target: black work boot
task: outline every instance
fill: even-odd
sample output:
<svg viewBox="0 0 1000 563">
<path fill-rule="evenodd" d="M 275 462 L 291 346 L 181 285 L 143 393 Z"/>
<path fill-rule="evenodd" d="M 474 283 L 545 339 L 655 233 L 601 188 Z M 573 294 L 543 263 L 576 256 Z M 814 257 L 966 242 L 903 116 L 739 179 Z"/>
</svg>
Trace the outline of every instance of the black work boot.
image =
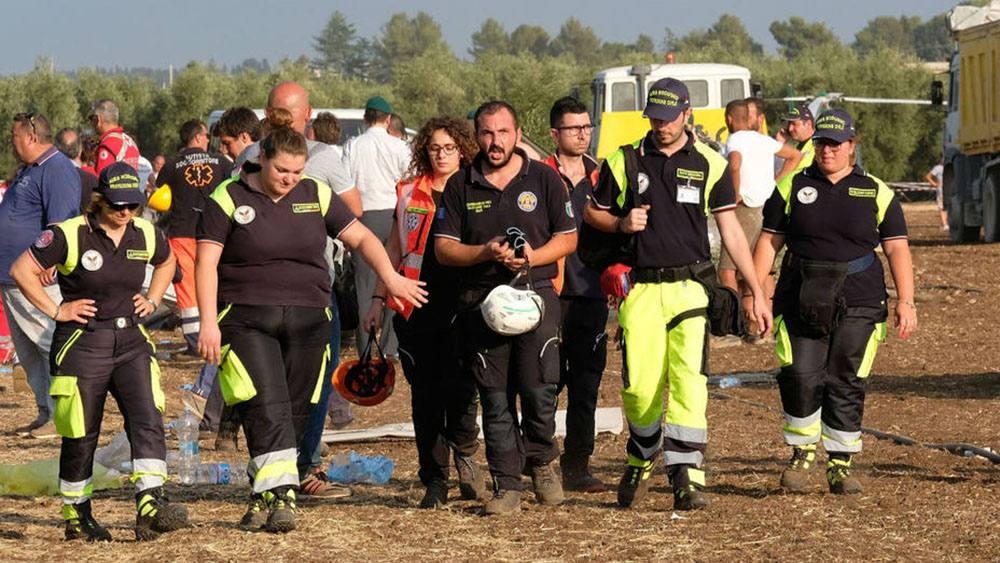
<svg viewBox="0 0 1000 563">
<path fill-rule="evenodd" d="M 486 489 L 486 484 L 482 474 L 480 472 L 474 459 L 470 456 L 462 456 L 456 451 L 453 455 L 454 465 L 457 471 L 459 487 L 462 498 L 466 500 L 477 500 L 485 497 Z"/>
<path fill-rule="evenodd" d="M 563 455 L 560 459 L 560 466 L 562 470 L 562 477 L 563 489 L 571 491 L 589 493 L 597 493 L 606 491 L 606 487 L 604 483 L 592 475 L 589 470 L 589 457 L 579 458 Z"/>
<path fill-rule="evenodd" d="M 65 540 L 69 541 L 79 539 L 85 539 L 92 542 L 108 542 L 113 540 L 107 529 L 98 524 L 92 515 L 90 499 L 82 503 L 76 504 L 62 504 L 62 511 L 65 522 Z"/>
<path fill-rule="evenodd" d="M 295 490 L 285 487 L 279 487 L 270 491 L 264 491 L 263 497 L 268 507 L 268 514 L 264 529 L 272 533 L 285 533 L 294 530 L 296 526 L 295 512 L 296 508 L 295 500 L 296 496 Z"/>
<path fill-rule="evenodd" d="M 694 510 L 707 507 L 710 503 L 709 496 L 704 491 L 704 471 L 691 465 L 679 464 L 668 467 L 668 475 L 673 489 L 675 510 Z"/>
<path fill-rule="evenodd" d="M 135 531 L 137 541 L 147 541 L 156 539 L 161 534 L 188 526 L 188 513 L 186 508 L 179 504 L 170 503 L 163 493 L 162 487 L 154 487 L 140 492 L 136 494 L 137 508 Z"/>
<path fill-rule="evenodd" d="M 831 454 L 826 466 L 826 473 L 827 479 L 831 493 L 838 494 L 858 494 L 862 492 L 862 486 L 859 480 L 855 477 L 851 475 L 851 465 L 852 457 L 847 454 Z"/>
<path fill-rule="evenodd" d="M 252 531 L 259 530 L 264 527 L 267 521 L 268 511 L 268 506 L 262 494 L 258 493 L 252 493 L 247 509 L 239 524 L 243 528 Z"/>
<path fill-rule="evenodd" d="M 617 498 L 619 506 L 626 508 L 633 508 L 639 505 L 648 493 L 652 472 L 659 458 L 659 452 L 652 459 L 645 461 L 638 460 L 629 455 L 629 461 L 624 474 L 618 485 Z"/>
<path fill-rule="evenodd" d="M 433 509 L 442 507 L 447 503 L 448 487 L 444 480 L 435 479 L 427 486 L 425 494 L 420 503 L 420 508 Z"/>
</svg>

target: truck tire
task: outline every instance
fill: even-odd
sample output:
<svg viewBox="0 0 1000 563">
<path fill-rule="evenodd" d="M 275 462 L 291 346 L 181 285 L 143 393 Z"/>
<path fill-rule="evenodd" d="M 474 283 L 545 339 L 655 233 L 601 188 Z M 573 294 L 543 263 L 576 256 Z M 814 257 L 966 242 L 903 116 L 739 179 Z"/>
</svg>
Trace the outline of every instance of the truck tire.
<svg viewBox="0 0 1000 563">
<path fill-rule="evenodd" d="M 959 243 L 965 243 L 977 241 L 979 237 L 980 226 L 968 226 L 964 224 L 964 220 L 963 201 L 956 195 L 952 195 L 948 209 L 948 219 L 950 239 L 954 242 Z"/>
<path fill-rule="evenodd" d="M 997 174 L 987 174 L 983 186 L 982 200 L 983 210 L 983 222 L 984 240 L 987 242 L 996 242 L 1000 241 L 1000 186 L 998 186 L 998 179 Z"/>
</svg>

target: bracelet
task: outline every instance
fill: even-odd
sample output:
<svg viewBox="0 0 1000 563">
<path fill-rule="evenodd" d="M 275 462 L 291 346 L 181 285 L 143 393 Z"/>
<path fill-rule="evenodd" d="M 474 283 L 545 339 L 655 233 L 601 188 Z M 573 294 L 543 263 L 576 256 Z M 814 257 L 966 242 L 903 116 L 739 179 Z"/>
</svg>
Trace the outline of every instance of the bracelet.
<svg viewBox="0 0 1000 563">
<path fill-rule="evenodd" d="M 615 233 L 623 233 L 622 225 L 623 221 L 623 218 L 619 217 L 617 220 L 615 228 Z"/>
<path fill-rule="evenodd" d="M 914 302 L 911 300 L 905 300 L 900 302 L 910 307 L 914 310 L 916 310 L 916 306 Z"/>
<path fill-rule="evenodd" d="M 377 299 L 382 301 L 383 303 L 383 305 L 387 302 L 385 297 L 380 295 L 374 295 L 373 294 L 372 299 Z"/>
<path fill-rule="evenodd" d="M 151 298 L 147 296 L 143 296 L 143 297 L 154 309 L 154 310 L 158 308 L 158 303 L 154 300 Z"/>
<path fill-rule="evenodd" d="M 56 305 L 58 306 L 57 307 L 55 311 L 51 316 L 51 319 L 54 320 L 57 318 L 61 309 L 61 303 Z"/>
</svg>

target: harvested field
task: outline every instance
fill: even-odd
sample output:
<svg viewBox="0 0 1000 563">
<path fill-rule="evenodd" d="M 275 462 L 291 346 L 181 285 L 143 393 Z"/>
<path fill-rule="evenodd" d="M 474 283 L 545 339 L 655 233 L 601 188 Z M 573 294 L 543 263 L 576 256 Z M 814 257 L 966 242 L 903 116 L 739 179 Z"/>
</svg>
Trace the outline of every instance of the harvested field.
<svg viewBox="0 0 1000 563">
<path fill-rule="evenodd" d="M 846 498 L 829 495 L 819 467 L 807 494 L 791 495 L 780 491 L 777 482 L 789 452 L 780 439 L 780 401 L 776 386 L 764 384 L 722 390 L 729 400 L 714 395 L 709 404 L 709 448 L 705 464 L 712 505 L 704 512 L 674 514 L 666 474 L 656 472 L 650 497 L 637 511 L 618 510 L 614 489 L 623 468 L 626 436 L 599 435 L 593 465 L 597 476 L 612 485 L 610 492 L 594 495 L 570 493 L 562 507 L 542 507 L 529 497 L 519 514 L 487 519 L 479 516 L 480 503 L 454 500 L 447 510 L 425 511 L 417 507 L 423 491 L 416 477 L 416 453 L 412 441 L 392 440 L 337 446 L 333 450 L 386 455 L 397 462 L 392 480 L 384 486 L 358 485 L 352 499 L 300 504 L 299 530 L 283 536 L 243 532 L 234 527 L 243 512 L 246 492 L 230 486 L 167 486 L 170 497 L 188 505 L 194 526 L 146 544 L 133 542 L 134 499 L 129 486 L 95 495 L 95 514 L 119 541 L 109 545 L 64 544 L 58 498 L 0 498 L 0 544 L 5 560 L 220 561 L 284 560 L 309 561 L 491 560 L 712 561 L 847 561 L 870 560 L 953 561 L 996 560 L 1000 554 L 1000 466 L 983 459 L 865 437 L 865 448 L 854 464 L 866 489 L 863 494 Z M 918 290 L 919 332 L 906 342 L 891 334 L 881 349 L 870 382 L 864 426 L 928 442 L 965 442 L 1000 451 L 1000 326 L 995 322 L 1000 311 L 1000 245 L 954 245 L 938 230 L 934 203 L 904 204 L 910 227 Z M 156 334 L 175 355 L 163 364 L 168 421 L 181 412 L 180 386 L 193 380 L 200 362 L 177 355 L 183 341 L 179 333 Z M 713 350 L 711 365 L 714 374 L 770 370 L 778 365 L 770 346 L 745 344 Z M 400 376 L 394 396 L 377 408 L 355 408 L 355 428 L 409 420 L 409 389 Z M 19 463 L 58 455 L 58 441 L 40 441 L 5 435 L 0 438 L 0 463 Z M 11 393 L 8 378 L 0 402 L 3 432 L 31 421 L 35 414 L 31 395 Z M 620 354 L 613 351 L 601 389 L 600 406 L 620 406 Z M 122 420 L 115 403 L 109 399 L 101 444 L 121 429 Z M 222 456 L 203 443 L 202 459 L 209 461 L 243 461 L 246 452 Z M 739 400 L 761 403 L 779 410 L 768 410 Z M 476 457 L 486 466 L 482 448 Z"/>
</svg>

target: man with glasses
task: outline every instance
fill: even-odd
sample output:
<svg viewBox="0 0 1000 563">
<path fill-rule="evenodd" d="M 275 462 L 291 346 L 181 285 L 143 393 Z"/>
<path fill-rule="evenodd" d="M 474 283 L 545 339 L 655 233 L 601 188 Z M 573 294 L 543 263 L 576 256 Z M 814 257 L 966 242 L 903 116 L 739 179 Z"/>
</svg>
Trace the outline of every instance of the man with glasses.
<svg viewBox="0 0 1000 563">
<path fill-rule="evenodd" d="M 119 126 L 119 110 L 111 99 L 101 99 L 94 103 L 92 114 L 88 118 L 96 134 L 100 136 L 95 166 L 96 174 L 100 175 L 101 170 L 112 163 L 118 161 L 123 161 L 137 171 L 140 167 L 140 155 L 138 147 L 134 140 Z"/>
<path fill-rule="evenodd" d="M 36 400 L 38 415 L 34 421 L 15 430 L 18 434 L 40 438 L 58 437 L 53 421 L 53 402 L 49 394 L 49 354 L 55 322 L 32 305 L 16 286 L 9 273 L 14 260 L 34 242 L 46 240 L 45 228 L 78 215 L 81 189 L 80 177 L 71 161 L 53 145 L 51 125 L 44 116 L 32 112 L 14 116 L 10 139 L 15 157 L 24 165 L 0 202 L 0 292 L 13 343 Z M 58 285 L 50 284 L 45 289 L 55 303 L 62 302 Z M 46 281 L 52 281 L 50 271 Z"/>
<path fill-rule="evenodd" d="M 589 472 L 589 459 L 594 450 L 595 416 L 599 388 L 606 362 L 606 326 L 608 315 L 607 299 L 601 289 L 599 273 L 586 267 L 574 250 L 560 264 L 561 283 L 560 302 L 561 306 L 560 389 L 567 388 L 566 436 L 560 461 L 564 489 L 590 493 L 603 492 L 606 486 Z M 550 112 L 550 133 L 556 144 L 556 152 L 544 162 L 558 172 L 568 190 L 578 229 L 582 223 L 583 212 L 597 182 L 599 166 L 586 152 L 590 144 L 593 126 L 585 105 L 575 98 L 565 97 L 555 102 Z"/>
</svg>

